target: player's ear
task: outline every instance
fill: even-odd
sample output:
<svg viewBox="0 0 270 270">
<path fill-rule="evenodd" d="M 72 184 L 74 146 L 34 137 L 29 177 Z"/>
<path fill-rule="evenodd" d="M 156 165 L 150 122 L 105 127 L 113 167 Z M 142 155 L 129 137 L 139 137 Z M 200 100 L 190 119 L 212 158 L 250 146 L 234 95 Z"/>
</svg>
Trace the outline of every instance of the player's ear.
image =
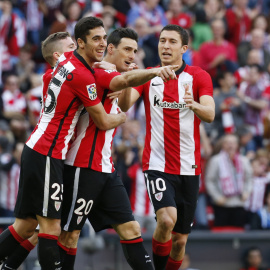
<svg viewBox="0 0 270 270">
<path fill-rule="evenodd" d="M 61 55 L 62 54 L 58 52 L 54 52 L 53 55 L 54 60 L 56 60 L 57 62 L 58 59 Z"/>
<path fill-rule="evenodd" d="M 85 45 L 85 42 L 80 38 L 78 38 L 77 41 L 78 46 L 80 49 L 84 49 Z"/>
<path fill-rule="evenodd" d="M 107 52 L 108 54 L 112 54 L 113 53 L 113 49 L 116 47 L 111 43 L 107 46 Z"/>
<path fill-rule="evenodd" d="M 183 45 L 181 48 L 181 52 L 182 54 L 186 52 L 188 48 L 188 45 Z"/>
</svg>

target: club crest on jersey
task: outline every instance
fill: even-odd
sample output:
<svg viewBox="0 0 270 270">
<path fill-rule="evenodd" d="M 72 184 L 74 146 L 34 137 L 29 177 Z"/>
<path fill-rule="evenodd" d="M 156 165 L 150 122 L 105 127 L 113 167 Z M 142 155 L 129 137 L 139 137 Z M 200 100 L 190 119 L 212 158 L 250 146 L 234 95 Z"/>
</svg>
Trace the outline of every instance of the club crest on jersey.
<svg viewBox="0 0 270 270">
<path fill-rule="evenodd" d="M 55 201 L 55 208 L 58 212 L 61 206 L 61 202 L 57 201 Z"/>
<path fill-rule="evenodd" d="M 80 224 L 81 220 L 82 222 L 83 216 L 79 216 L 77 219 L 77 225 Z"/>
<path fill-rule="evenodd" d="M 163 192 L 158 192 L 160 193 L 157 193 L 156 192 L 155 197 L 157 201 L 161 201 L 163 197 Z"/>
<path fill-rule="evenodd" d="M 94 83 L 86 86 L 87 88 L 88 93 L 89 97 L 91 100 L 95 100 L 97 97 L 96 84 Z"/>
</svg>

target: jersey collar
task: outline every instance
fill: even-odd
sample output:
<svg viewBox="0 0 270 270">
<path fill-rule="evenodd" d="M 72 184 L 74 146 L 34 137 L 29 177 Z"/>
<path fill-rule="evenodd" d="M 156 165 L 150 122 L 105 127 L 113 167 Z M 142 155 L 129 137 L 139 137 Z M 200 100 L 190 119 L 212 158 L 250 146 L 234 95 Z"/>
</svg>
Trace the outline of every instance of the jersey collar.
<svg viewBox="0 0 270 270">
<path fill-rule="evenodd" d="M 84 66 L 89 70 L 90 70 L 90 71 L 93 75 L 95 72 L 88 64 L 82 56 L 78 54 L 77 50 L 74 51 L 74 56 L 80 61 L 81 61 Z"/>
<path fill-rule="evenodd" d="M 176 71 L 175 74 L 178 75 L 183 72 L 186 66 L 186 64 L 184 60 L 183 59 L 183 63 L 181 67 L 181 68 Z"/>
</svg>

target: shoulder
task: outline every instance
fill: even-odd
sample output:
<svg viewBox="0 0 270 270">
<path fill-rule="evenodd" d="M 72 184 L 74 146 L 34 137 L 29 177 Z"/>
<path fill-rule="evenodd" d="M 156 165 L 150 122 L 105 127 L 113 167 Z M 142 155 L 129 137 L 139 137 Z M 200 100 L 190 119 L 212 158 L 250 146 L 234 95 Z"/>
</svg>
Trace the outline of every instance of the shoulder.
<svg viewBox="0 0 270 270">
<path fill-rule="evenodd" d="M 94 76 L 104 75 L 102 76 L 111 75 L 121 75 L 121 73 L 120 73 L 116 70 L 111 70 L 113 69 L 107 70 L 99 68 L 95 68 L 97 69 L 94 69 Z"/>
<path fill-rule="evenodd" d="M 208 72 L 205 71 L 205 70 L 198 66 L 191 66 L 187 65 L 185 71 L 190 74 L 196 76 L 205 76 L 209 77 L 210 76 Z"/>
</svg>

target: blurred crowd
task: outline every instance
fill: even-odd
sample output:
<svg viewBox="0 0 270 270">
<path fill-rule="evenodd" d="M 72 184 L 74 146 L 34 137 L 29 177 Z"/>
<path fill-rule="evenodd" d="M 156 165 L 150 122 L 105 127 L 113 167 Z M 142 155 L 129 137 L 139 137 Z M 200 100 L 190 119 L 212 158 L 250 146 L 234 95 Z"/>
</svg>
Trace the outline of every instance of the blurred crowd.
<svg viewBox="0 0 270 270">
<path fill-rule="evenodd" d="M 214 122 L 210 124 L 201 123 L 201 149 L 203 165 L 199 198 L 194 225 L 194 229 L 229 230 L 261 230 L 270 229 L 270 0 L 106 0 L 0 0 L 0 164 L 0 217 L 12 217 L 18 186 L 20 166 L 20 156 L 24 143 L 38 121 L 40 109 L 40 99 L 42 91 L 42 75 L 48 67 L 41 53 L 41 42 L 50 34 L 60 31 L 67 31 L 74 36 L 74 26 L 79 18 L 86 16 L 96 16 L 102 18 L 107 34 L 119 27 L 132 27 L 139 35 L 139 48 L 135 61 L 140 68 L 145 68 L 159 64 L 157 47 L 160 29 L 167 24 L 177 24 L 188 30 L 190 35 L 189 50 L 183 55 L 186 64 L 199 66 L 209 72 L 213 80 L 216 115 Z M 144 104 L 140 99 L 128 113 L 128 121 L 118 129 L 113 146 L 113 153 L 115 165 L 128 191 L 135 216 L 140 222 L 145 230 L 153 230 L 155 223 L 153 209 L 148 199 L 141 167 L 141 157 L 144 143 L 145 125 Z"/>
</svg>

